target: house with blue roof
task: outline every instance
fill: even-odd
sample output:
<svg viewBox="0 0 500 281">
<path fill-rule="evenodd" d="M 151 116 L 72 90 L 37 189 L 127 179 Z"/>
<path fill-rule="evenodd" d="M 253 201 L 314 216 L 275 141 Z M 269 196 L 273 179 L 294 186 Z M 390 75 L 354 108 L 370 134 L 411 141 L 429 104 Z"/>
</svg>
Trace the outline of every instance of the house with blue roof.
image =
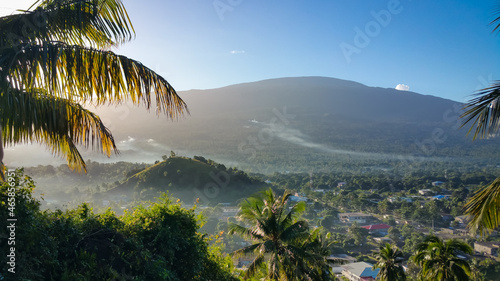
<svg viewBox="0 0 500 281">
<path fill-rule="evenodd" d="M 357 262 L 349 264 L 342 265 L 342 275 L 346 278 L 351 281 L 371 281 L 376 280 L 378 274 L 380 269 L 373 270 L 373 265 L 369 263 L 365 262 Z"/>
<path fill-rule="evenodd" d="M 449 199 L 451 197 L 448 195 L 435 195 L 437 196 L 433 196 L 432 199 L 435 200 Z"/>
</svg>

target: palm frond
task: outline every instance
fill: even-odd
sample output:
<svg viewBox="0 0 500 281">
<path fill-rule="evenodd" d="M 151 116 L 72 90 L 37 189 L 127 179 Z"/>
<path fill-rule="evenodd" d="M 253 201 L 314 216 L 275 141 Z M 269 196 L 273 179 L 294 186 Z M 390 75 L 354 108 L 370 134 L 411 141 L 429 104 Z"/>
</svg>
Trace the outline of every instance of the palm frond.
<svg viewBox="0 0 500 281">
<path fill-rule="evenodd" d="M 269 259 L 268 266 L 268 273 L 267 280 L 285 280 L 282 278 L 280 278 L 282 274 L 283 270 L 281 265 L 280 262 L 279 256 L 275 253 L 271 254 L 271 255 Z"/>
<path fill-rule="evenodd" d="M 230 235 L 237 234 L 248 239 L 255 240 L 263 239 L 264 238 L 262 234 L 257 231 L 258 230 L 252 228 L 248 228 L 243 226 L 232 223 L 230 223 L 229 226 L 229 232 L 228 232 Z"/>
<path fill-rule="evenodd" d="M 470 268 L 468 262 L 457 257 L 457 253 L 460 251 L 471 254 L 473 249 L 465 242 L 459 240 L 453 239 L 445 241 L 445 242 L 436 236 L 432 235 L 426 237 L 423 242 L 417 246 L 417 253 L 413 258 L 416 263 L 422 267 L 420 274 L 421 277 L 426 277 L 426 280 L 469 280 Z"/>
<path fill-rule="evenodd" d="M 285 229 L 281 232 L 279 238 L 284 241 L 288 243 L 292 243 L 298 241 L 303 241 L 307 239 L 310 235 L 309 233 L 309 229 L 308 225 L 306 221 L 298 221 L 293 224 Z"/>
<path fill-rule="evenodd" d="M 299 202 L 293 206 L 289 211 L 283 220 L 283 225 L 284 225 L 288 226 L 292 224 L 294 220 L 298 217 L 305 211 L 306 207 L 306 203 L 304 202 Z"/>
<path fill-rule="evenodd" d="M 498 31 L 496 32 L 500 32 L 500 6 L 499 4 L 495 10 L 495 14 L 498 15 L 494 20 L 492 20 L 490 24 L 493 24 L 494 26 L 493 32 Z"/>
<path fill-rule="evenodd" d="M 466 276 L 467 274 L 467 276 L 471 274 L 471 268 L 469 262 L 466 261 L 466 260 L 458 258 L 456 258 L 450 260 L 450 269 L 451 269 L 456 266 L 462 269 Z M 462 272 L 456 268 L 454 269 L 458 271 L 456 272 Z"/>
<path fill-rule="evenodd" d="M 251 245 L 237 250 L 229 254 L 233 257 L 239 257 L 251 254 L 251 253 L 258 252 L 257 249 L 262 247 L 263 244 L 261 243 L 258 243 Z"/>
<path fill-rule="evenodd" d="M 406 280 L 406 276 L 404 270 L 402 266 L 403 259 L 403 255 L 397 246 L 387 243 L 384 245 L 380 246 L 379 251 L 376 255 L 377 261 L 373 268 L 374 269 L 381 268 L 378 274 L 378 278 L 382 281 L 391 280 Z"/>
<path fill-rule="evenodd" d="M 500 81 L 498 81 L 490 87 L 484 89 L 476 95 L 476 97 L 470 100 L 464 107 L 465 112 L 460 116 L 466 120 L 462 124 L 462 128 L 468 123 L 472 121 L 472 125 L 468 132 L 469 135 L 473 130 L 474 132 L 473 139 L 479 138 L 485 138 L 494 134 L 498 131 L 500 123 Z"/>
<path fill-rule="evenodd" d="M 124 6 L 120 0 L 47 0 L 38 5 L 35 10 L 7 16 L 0 18 L 0 46 L 10 45 L 15 46 L 31 41 L 60 41 L 69 44 L 88 45 L 100 48 L 104 48 L 131 40 L 134 34 L 134 30 Z"/>
<path fill-rule="evenodd" d="M 118 104 L 129 99 L 136 105 L 142 104 L 149 109 L 152 105 L 152 95 L 155 95 L 156 110 L 157 114 L 163 113 L 172 118 L 176 118 L 188 111 L 187 107 L 183 100 L 179 97 L 171 85 L 162 77 L 139 62 L 111 52 L 78 46 L 70 46 L 60 43 L 45 42 L 41 45 L 35 44 L 27 44 L 23 47 L 22 52 L 16 52 L 13 48 L 2 50 L 0 54 L 1 59 L 0 64 L 4 72 L 8 72 L 8 79 L 17 89 L 45 88 L 56 96 L 78 101 L 89 102 L 96 105 L 110 104 Z"/>
<path fill-rule="evenodd" d="M 267 261 L 267 280 L 332 280 L 333 276 L 326 260 L 328 242 L 322 240 L 319 229 L 310 233 L 306 222 L 297 220 L 298 215 L 304 208 L 304 203 L 298 204 L 288 211 L 287 202 L 290 194 L 286 190 L 283 196 L 277 196 L 270 188 L 255 195 L 241 202 L 238 218 L 251 227 L 238 226 L 234 224 L 230 225 L 230 234 L 238 233 L 242 236 L 255 239 L 259 242 L 259 254 L 264 254 Z M 253 276 L 249 269 L 246 276 Z M 241 253 L 251 248 L 241 249 Z"/>
<path fill-rule="evenodd" d="M 3 140 L 5 144 L 13 144 L 23 142 L 42 142 L 49 146 L 54 154 L 66 157 L 70 167 L 85 170 L 85 164 L 75 145 L 81 145 L 110 156 L 112 151 L 118 153 L 113 137 L 98 116 L 76 103 L 60 98 L 54 98 L 39 88 L 35 91 L 27 92 L 14 89 L 10 89 L 0 94 L 0 123 L 3 130 Z"/>
<path fill-rule="evenodd" d="M 476 192 L 472 198 L 464 205 L 465 213 L 471 216 L 471 219 L 468 225 L 469 228 L 473 230 L 478 230 L 482 234 L 496 228 L 500 225 L 500 178 L 497 178 L 489 185 L 482 188 Z"/>
<path fill-rule="evenodd" d="M 450 254 L 454 254 L 454 252 L 459 251 L 469 255 L 473 254 L 473 250 L 472 249 L 468 244 L 463 241 L 455 239 L 450 239 L 446 241 L 446 246 L 447 250 L 451 252 Z"/>
<path fill-rule="evenodd" d="M 251 197 L 247 199 L 240 202 L 239 206 L 240 208 L 237 217 L 240 220 L 252 222 L 252 223 L 262 216 L 262 212 L 261 208 L 263 204 L 261 199 L 259 198 L 258 198 Z"/>
<path fill-rule="evenodd" d="M 246 279 L 254 275 L 260 267 L 264 262 L 264 255 L 262 254 L 258 254 L 254 260 L 250 263 L 245 273 L 244 278 Z"/>
</svg>

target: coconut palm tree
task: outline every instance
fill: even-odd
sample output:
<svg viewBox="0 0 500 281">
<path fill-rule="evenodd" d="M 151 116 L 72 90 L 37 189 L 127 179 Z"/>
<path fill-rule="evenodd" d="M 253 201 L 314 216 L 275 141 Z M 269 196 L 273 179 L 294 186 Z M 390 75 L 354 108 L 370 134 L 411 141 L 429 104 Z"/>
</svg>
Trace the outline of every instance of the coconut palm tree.
<svg viewBox="0 0 500 281">
<path fill-rule="evenodd" d="M 82 105 L 116 105 L 130 100 L 135 105 L 143 105 L 147 108 L 155 107 L 157 114 L 164 113 L 170 118 L 175 118 L 187 112 L 187 107 L 169 83 L 162 77 L 136 60 L 113 53 L 108 50 L 134 38 L 134 30 L 124 6 L 120 0 L 39 0 L 33 7 L 20 13 L 0 17 L 0 162 L 3 158 L 3 145 L 13 145 L 17 143 L 36 142 L 43 143 L 49 147 L 53 154 L 65 157 L 70 167 L 85 170 L 85 163 L 77 148 L 78 145 L 104 153 L 109 156 L 113 151 L 118 152 L 112 134 L 97 115 L 87 109 Z"/>
<path fill-rule="evenodd" d="M 296 219 L 305 209 L 305 202 L 300 202 L 288 208 L 287 203 L 291 195 L 288 191 L 281 196 L 277 196 L 273 191 L 269 189 L 247 199 L 241 203 L 238 218 L 245 225 L 231 224 L 228 229 L 230 234 L 238 234 L 256 243 L 233 252 L 234 256 L 254 254 L 255 258 L 248 267 L 244 277 L 248 278 L 256 274 L 263 264 L 267 262 L 267 280 L 330 280 L 321 278 L 328 276 L 334 278 L 330 273 L 324 271 L 330 269 L 324 266 L 326 262 L 326 249 L 328 245 L 318 231 L 310 233 L 306 221 Z"/>
<path fill-rule="evenodd" d="M 461 117 L 465 120 L 462 126 L 468 123 L 473 122 L 469 132 L 474 131 L 473 139 L 482 138 L 487 138 L 496 134 L 500 127 L 500 81 L 498 81 L 487 88 L 477 93 L 476 97 L 470 100 L 464 107 L 465 111 Z M 469 223 L 469 228 L 473 230 L 479 230 L 481 234 L 489 230 L 494 229 L 500 226 L 500 178 L 497 178 L 495 181 L 477 191 L 464 207 L 466 214 L 471 215 L 471 219 Z M 494 32 L 500 32 L 500 15 L 490 23 L 494 25 Z M 500 8 L 496 12 L 500 14 Z"/>
<path fill-rule="evenodd" d="M 468 280 L 471 273 L 471 269 L 469 263 L 464 259 L 458 257 L 459 252 L 460 253 L 472 254 L 472 248 L 466 243 L 460 240 L 452 239 L 444 241 L 434 235 L 430 235 L 425 238 L 423 242 L 416 247 L 416 253 L 413 257 L 414 262 L 422 267 L 419 276 L 426 280 L 460 281 L 464 281 Z"/>
<path fill-rule="evenodd" d="M 336 242 L 331 239 L 331 233 L 322 233 L 322 228 L 317 228 L 312 231 L 307 240 L 303 242 L 300 248 L 309 258 L 300 260 L 296 262 L 296 268 L 297 276 L 299 280 L 330 281 L 337 280 L 331 269 L 330 265 L 338 265 L 347 263 L 344 259 L 330 257 L 330 247 Z M 302 279 L 301 275 L 306 278 Z"/>
<path fill-rule="evenodd" d="M 377 280 L 386 281 L 397 281 L 406 280 L 405 272 L 402 266 L 403 259 L 403 254 L 396 246 L 386 243 L 385 245 L 381 245 L 379 251 L 375 256 L 377 260 L 376 264 L 372 267 L 375 269 L 380 268 L 380 270 L 377 276 Z"/>
</svg>

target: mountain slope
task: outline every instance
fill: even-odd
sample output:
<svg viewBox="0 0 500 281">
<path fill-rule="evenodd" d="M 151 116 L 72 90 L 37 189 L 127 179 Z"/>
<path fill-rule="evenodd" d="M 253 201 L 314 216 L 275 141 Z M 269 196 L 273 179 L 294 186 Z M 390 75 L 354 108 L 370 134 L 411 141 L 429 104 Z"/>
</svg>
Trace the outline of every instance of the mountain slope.
<svg viewBox="0 0 500 281">
<path fill-rule="evenodd" d="M 155 152 L 154 143 L 160 149 L 171 149 L 186 155 L 204 155 L 221 162 L 258 172 L 309 170 L 309 165 L 318 169 L 331 169 L 332 165 L 350 159 L 389 161 L 396 159 L 420 157 L 433 158 L 451 158 L 491 157 L 492 147 L 498 146 L 494 140 L 472 143 L 465 130 L 457 130 L 460 124 L 459 116 L 462 104 L 433 96 L 423 95 L 412 92 L 366 86 L 356 82 L 324 77 L 296 77 L 274 79 L 234 85 L 211 90 L 193 90 L 179 93 L 190 107 L 191 115 L 177 122 L 167 122 L 131 108 L 128 113 L 112 116 L 104 112 L 116 125 L 113 131 L 117 137 L 126 140 L 120 145 L 126 154 L 149 149 Z M 128 142 L 126 136 L 131 136 L 135 141 Z"/>
<path fill-rule="evenodd" d="M 443 122 L 443 112 L 461 105 L 456 102 L 432 96 L 421 95 L 413 92 L 371 87 L 355 82 L 332 78 L 318 77 L 298 77 L 296 78 L 281 78 L 234 85 L 210 90 L 182 92 L 194 114 L 219 113 L 240 113 L 248 112 L 250 118 L 256 112 L 287 106 L 291 109 L 297 109 L 299 113 L 305 113 L 334 114 L 343 118 L 352 118 L 360 120 L 372 120 L 392 122 Z"/>
<path fill-rule="evenodd" d="M 412 92 L 366 86 L 356 82 L 324 77 L 294 77 L 275 79 L 239 84 L 216 89 L 183 91 L 179 93 L 188 105 L 191 115 L 171 123 L 164 116 L 157 117 L 151 112 L 125 104 L 115 108 L 105 107 L 97 110 L 112 131 L 122 153 L 119 157 L 113 157 L 111 161 L 153 162 L 173 150 L 179 154 L 188 156 L 203 155 L 222 163 L 249 171 L 268 173 L 276 171 L 308 171 L 312 169 L 328 171 L 337 168 L 347 161 L 356 161 L 357 165 L 378 165 L 385 162 L 412 161 L 416 158 L 425 160 L 476 161 L 491 161 L 499 156 L 500 148 L 496 139 L 473 142 L 466 135 L 466 129 L 456 130 L 461 125 L 459 118 L 462 104 L 453 101 Z M 86 153 L 86 157 L 98 161 L 109 161 L 104 157 Z"/>
</svg>

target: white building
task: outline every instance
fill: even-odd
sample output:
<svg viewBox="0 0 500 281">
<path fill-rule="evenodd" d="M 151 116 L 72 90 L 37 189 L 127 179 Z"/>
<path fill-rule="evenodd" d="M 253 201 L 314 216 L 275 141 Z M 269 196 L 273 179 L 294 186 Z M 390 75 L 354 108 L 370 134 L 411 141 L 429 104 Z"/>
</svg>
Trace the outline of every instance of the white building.
<svg viewBox="0 0 500 281">
<path fill-rule="evenodd" d="M 351 223 L 356 222 L 360 224 L 364 224 L 373 219 L 372 215 L 361 213 L 341 213 L 339 214 L 338 214 L 340 221 L 346 223 Z"/>
</svg>

